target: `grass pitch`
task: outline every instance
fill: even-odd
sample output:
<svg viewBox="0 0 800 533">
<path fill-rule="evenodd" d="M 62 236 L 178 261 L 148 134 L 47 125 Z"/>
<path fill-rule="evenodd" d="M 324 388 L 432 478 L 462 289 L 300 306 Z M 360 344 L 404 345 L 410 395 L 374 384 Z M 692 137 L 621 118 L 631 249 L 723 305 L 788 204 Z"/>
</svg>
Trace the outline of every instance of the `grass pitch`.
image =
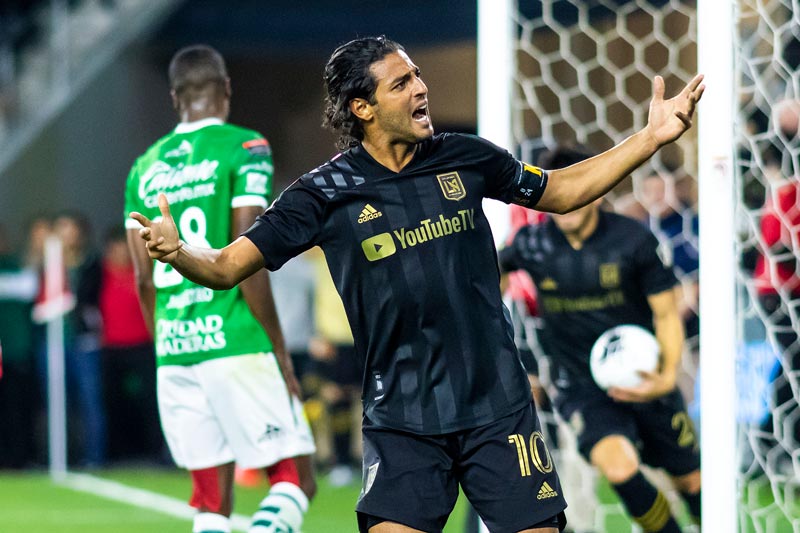
<svg viewBox="0 0 800 533">
<path fill-rule="evenodd" d="M 169 533 L 187 533 L 191 531 L 191 519 L 172 516 L 162 511 L 117 501 L 55 483 L 44 472 L 26 473 L 0 472 L 0 533 L 139 533 L 146 532 Z M 357 532 L 355 506 L 360 487 L 357 483 L 339 488 L 331 487 L 324 478 L 320 478 L 318 492 L 305 519 L 303 533 L 344 533 Z M 114 469 L 92 472 L 91 476 L 157 495 L 173 498 L 184 504 L 190 495 L 190 481 L 186 472 L 169 468 L 143 468 L 139 469 Z M 267 486 L 254 488 L 236 487 L 234 512 L 249 517 L 266 493 Z M 463 533 L 464 501 L 460 501 L 445 530 L 448 533 Z"/>
<path fill-rule="evenodd" d="M 90 476 L 80 476 L 81 481 L 95 486 L 88 489 L 73 488 L 53 482 L 45 472 L 0 472 L 0 533 L 187 533 L 191 531 L 191 511 L 186 505 L 190 491 L 190 480 L 185 471 L 169 468 L 120 468 L 92 472 Z M 796 490 L 782 490 L 783 502 L 776 503 L 769 483 L 763 478 L 749 482 L 743 493 L 742 503 L 738 511 L 741 533 L 789 533 L 793 532 L 792 522 L 800 522 L 800 507 Z M 357 531 L 354 508 L 360 488 L 357 483 L 339 488 L 332 487 L 320 477 L 318 493 L 305 519 L 303 533 L 353 533 Z M 612 511 L 618 507 L 618 501 L 608 485 L 601 481 L 597 487 L 600 504 L 613 510 L 606 513 L 596 533 L 627 533 L 637 531 L 621 511 Z M 236 487 L 235 513 L 248 518 L 255 509 L 267 490 L 266 485 L 255 488 Z M 126 490 L 133 489 L 135 496 L 148 495 L 168 503 L 160 512 L 145 503 L 134 504 L 115 501 L 113 492 L 102 484 L 108 481 Z M 466 503 L 462 495 L 445 529 L 445 533 L 464 533 Z M 793 505 L 786 500 L 796 500 Z"/>
</svg>

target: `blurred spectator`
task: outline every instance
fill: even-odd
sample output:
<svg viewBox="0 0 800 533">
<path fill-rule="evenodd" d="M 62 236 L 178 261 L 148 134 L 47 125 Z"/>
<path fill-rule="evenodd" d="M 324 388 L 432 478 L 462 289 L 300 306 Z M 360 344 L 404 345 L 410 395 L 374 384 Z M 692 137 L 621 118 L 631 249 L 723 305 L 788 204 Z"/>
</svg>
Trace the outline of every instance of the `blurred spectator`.
<svg viewBox="0 0 800 533">
<path fill-rule="evenodd" d="M 772 119 L 775 132 L 784 139 L 790 141 L 797 137 L 798 131 L 800 127 L 800 100 L 792 99 L 785 99 L 778 102 L 772 109 Z"/>
<path fill-rule="evenodd" d="M 797 263 L 800 232 L 800 185 L 797 177 L 785 178 L 778 172 L 765 172 L 768 179 L 765 203 L 759 226 L 762 252 L 757 260 L 754 276 L 758 293 L 762 301 L 773 300 L 765 308 L 774 310 L 781 306 L 781 300 L 787 305 L 800 298 L 800 276 Z"/>
<path fill-rule="evenodd" d="M 692 206 L 696 201 L 691 196 L 693 188 L 686 186 L 686 179 L 680 180 L 683 186 L 677 187 L 675 178 L 671 175 L 651 174 L 642 181 L 641 202 L 649 214 L 650 228 L 662 244 L 660 248 L 665 263 L 672 266 L 681 284 L 682 296 L 679 301 L 680 312 L 683 319 L 687 341 L 699 335 L 698 301 L 699 297 L 698 278 L 699 257 L 698 250 L 699 218 Z M 680 190 L 690 197 L 681 199 L 676 190 Z"/>
<path fill-rule="evenodd" d="M 649 214 L 647 210 L 636 198 L 634 194 L 629 192 L 618 197 L 613 203 L 614 208 L 613 210 L 619 214 L 632 218 L 646 224 L 649 222 Z"/>
<path fill-rule="evenodd" d="M 282 267 L 270 275 L 272 282 L 273 294 L 286 347 L 291 355 L 296 374 L 303 388 L 304 396 L 314 395 L 318 388 L 318 378 L 312 367 L 313 363 L 309 354 L 309 345 L 315 331 L 314 314 L 314 306 L 316 286 L 316 273 L 314 263 L 303 254 L 290 260 Z"/>
<path fill-rule="evenodd" d="M 697 180 L 692 176 L 686 174 L 676 179 L 674 185 L 675 195 L 679 205 L 681 205 L 692 210 L 696 210 L 698 201 L 698 187 Z"/>
<path fill-rule="evenodd" d="M 679 278 L 696 272 L 699 264 L 697 251 L 698 217 L 691 206 L 684 204 L 676 193 L 676 182 L 672 175 L 651 174 L 643 180 L 642 185 L 641 202 L 649 214 L 651 229 L 665 246 L 664 252 L 668 255 L 665 259 L 672 264 Z"/>
<path fill-rule="evenodd" d="M 26 249 L 22 259 L 25 267 L 39 271 L 43 268 L 44 249 L 46 238 L 52 234 L 52 222 L 49 217 L 42 215 L 38 215 L 30 220 L 27 225 Z"/>
<path fill-rule="evenodd" d="M 101 274 L 101 264 L 99 258 L 91 249 L 88 243 L 91 235 L 88 221 L 81 213 L 65 212 L 54 218 L 53 232 L 62 241 L 64 266 L 66 273 L 64 293 L 73 295 L 75 300 L 74 308 L 64 307 L 64 347 L 67 384 L 68 407 L 75 406 L 76 416 L 69 417 L 71 423 L 69 428 L 70 448 L 79 450 L 76 458 L 81 465 L 91 467 L 100 466 L 105 462 L 106 446 L 106 424 L 101 386 L 100 351 L 101 318 L 98 306 Z M 47 377 L 47 340 L 43 335 L 39 340 L 37 355 L 40 376 L 46 389 Z M 46 308 L 45 297 L 48 293 L 44 282 L 37 297 L 37 309 Z M 34 318 L 38 315 L 35 307 Z"/>
<path fill-rule="evenodd" d="M 33 353 L 33 329 L 31 319 L 31 307 L 38 288 L 38 279 L 35 271 L 24 268 L 16 255 L 12 253 L 4 228 L 0 226 L 0 353 L 2 357 L 2 374 L 0 378 L 0 468 L 22 468 L 30 466 L 35 460 L 35 447 L 33 439 L 39 394 L 35 373 Z"/>
<path fill-rule="evenodd" d="M 800 180 L 797 174 L 785 177 L 777 160 L 768 164 L 765 170 L 765 200 L 759 225 L 759 252 L 753 275 L 760 309 L 764 316 L 769 339 L 781 359 L 781 371 L 775 379 L 774 403 L 773 408 L 780 406 L 783 413 L 794 421 L 790 424 L 774 424 L 771 417 L 767 420 L 764 430 L 775 431 L 778 437 L 787 431 L 793 431 L 793 443 L 800 441 L 800 425 L 797 420 L 797 394 L 797 370 L 800 366 L 800 343 L 798 339 L 800 296 Z M 800 103 L 796 99 L 780 102 L 773 110 L 773 126 L 778 137 L 792 145 L 797 141 L 798 125 L 800 121 Z"/>
<path fill-rule="evenodd" d="M 106 237 L 102 261 L 102 274 L 99 295 L 99 308 L 102 319 L 102 367 L 106 414 L 108 419 L 108 455 L 110 459 L 141 459 L 158 460 L 163 449 L 163 443 L 156 404 L 155 357 L 151 335 L 147 329 L 138 300 L 133 263 L 127 246 L 126 229 L 122 225 L 111 228 Z"/>
<path fill-rule="evenodd" d="M 343 304 L 334 284 L 321 249 L 315 248 L 307 253 L 314 265 L 316 280 L 314 320 L 316 327 L 315 336 L 310 343 L 309 350 L 321 377 L 320 396 L 326 405 L 333 448 L 333 464 L 327 478 L 333 486 L 347 485 L 354 480 L 354 467 L 360 460 L 353 451 L 357 446 L 355 439 L 360 433 L 360 422 L 361 406 L 359 401 L 361 381 L 360 363 L 356 358 L 353 338 Z"/>
</svg>

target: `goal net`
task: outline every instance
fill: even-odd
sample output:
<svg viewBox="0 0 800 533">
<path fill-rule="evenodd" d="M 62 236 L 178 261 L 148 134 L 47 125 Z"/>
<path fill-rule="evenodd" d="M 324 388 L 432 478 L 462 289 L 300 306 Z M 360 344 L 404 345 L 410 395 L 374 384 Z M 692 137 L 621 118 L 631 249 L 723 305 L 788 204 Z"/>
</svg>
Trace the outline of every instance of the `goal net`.
<svg viewBox="0 0 800 533">
<path fill-rule="evenodd" d="M 737 370 L 737 388 L 741 391 L 739 444 L 741 503 L 738 514 L 741 531 L 800 531 L 800 409 L 798 405 L 800 364 L 798 308 L 800 304 L 800 241 L 800 178 L 798 123 L 800 111 L 800 10 L 796 0 L 740 0 L 735 47 L 736 89 L 735 136 L 736 251 L 739 258 L 737 318 L 741 329 Z"/>
<path fill-rule="evenodd" d="M 800 276 L 798 272 L 800 209 L 798 118 L 800 114 L 800 7 L 795 0 L 733 0 L 718 7 L 733 10 L 734 121 L 713 126 L 735 131 L 733 154 L 736 273 L 736 324 L 728 334 L 736 339 L 736 395 L 736 460 L 738 531 L 779 532 L 800 530 L 800 442 L 798 310 L 800 303 Z M 667 95 L 675 95 L 698 71 L 698 16 L 694 0 L 544 0 L 515 2 L 511 17 L 514 45 L 511 124 L 512 142 L 522 159 L 535 164 L 540 151 L 562 143 L 583 146 L 597 153 L 609 148 L 645 125 L 654 75 L 665 77 Z M 659 239 L 663 258 L 674 266 L 682 287 L 681 310 L 688 335 L 679 383 L 699 427 L 699 330 L 698 149 L 698 128 L 693 128 L 677 142 L 664 148 L 609 195 L 606 208 L 643 220 Z M 584 464 L 582 474 L 567 473 L 572 498 L 597 498 L 591 516 L 577 516 L 576 530 L 634 531 L 617 502 Z M 575 453 L 561 448 L 562 464 L 574 463 Z M 703 101 L 697 119 L 703 121 Z"/>
</svg>

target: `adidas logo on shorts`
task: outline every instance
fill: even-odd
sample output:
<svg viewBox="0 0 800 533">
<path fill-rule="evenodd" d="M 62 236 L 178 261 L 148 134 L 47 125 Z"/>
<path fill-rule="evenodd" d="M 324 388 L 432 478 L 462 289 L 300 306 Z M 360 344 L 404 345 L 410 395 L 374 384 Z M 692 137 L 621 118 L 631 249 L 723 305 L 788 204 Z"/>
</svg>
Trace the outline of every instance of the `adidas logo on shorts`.
<svg viewBox="0 0 800 533">
<path fill-rule="evenodd" d="M 382 212 L 378 211 L 369 204 L 366 204 L 359 216 L 357 220 L 359 224 L 375 219 L 382 216 Z"/>
<path fill-rule="evenodd" d="M 542 485 L 538 493 L 537 498 L 539 500 L 541 500 L 558 496 L 558 493 L 545 481 Z"/>
</svg>

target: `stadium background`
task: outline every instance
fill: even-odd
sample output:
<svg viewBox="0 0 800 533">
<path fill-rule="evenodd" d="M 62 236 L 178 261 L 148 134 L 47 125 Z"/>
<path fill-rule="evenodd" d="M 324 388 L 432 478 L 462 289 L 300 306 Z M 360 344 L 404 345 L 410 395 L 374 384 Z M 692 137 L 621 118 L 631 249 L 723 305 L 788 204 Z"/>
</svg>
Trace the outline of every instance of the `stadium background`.
<svg viewBox="0 0 800 533">
<path fill-rule="evenodd" d="M 85 209 L 98 231 L 121 218 L 123 185 L 132 161 L 154 140 L 168 132 L 175 124 L 166 78 L 167 62 L 178 47 L 202 41 L 217 47 L 227 59 L 233 90 L 231 121 L 262 132 L 274 147 L 277 190 L 333 155 L 335 138 L 320 127 L 322 112 L 322 69 L 333 47 L 355 37 L 384 33 L 404 44 L 422 69 L 430 89 L 437 129 L 475 130 L 476 113 L 476 3 L 437 1 L 399 3 L 387 1 L 372 2 L 308 0 L 297 2 L 286 0 L 239 0 L 234 3 L 212 0 L 196 0 L 189 2 L 175 2 L 172 13 L 146 27 L 99 70 L 93 80 L 69 96 L 70 102 L 25 146 L 7 168 L 0 168 L 0 211 L 6 224 L 19 230 L 32 214 L 69 207 Z M 86 57 L 70 58 L 74 77 L 84 61 L 90 63 L 115 36 L 113 32 L 85 51 Z M 29 93 L 15 95 L 17 108 L 44 107 L 60 88 L 56 86 L 40 95 L 43 102 L 30 101 Z M 119 0 L 117 8 L 138 4 L 145 10 L 147 1 Z M 97 11 L 104 9 L 99 1 L 72 2 L 75 11 L 89 4 L 98 4 Z M 82 27 L 71 28 L 72 39 L 77 39 Z M 6 135 L 16 134 L 13 124 Z"/>
</svg>

